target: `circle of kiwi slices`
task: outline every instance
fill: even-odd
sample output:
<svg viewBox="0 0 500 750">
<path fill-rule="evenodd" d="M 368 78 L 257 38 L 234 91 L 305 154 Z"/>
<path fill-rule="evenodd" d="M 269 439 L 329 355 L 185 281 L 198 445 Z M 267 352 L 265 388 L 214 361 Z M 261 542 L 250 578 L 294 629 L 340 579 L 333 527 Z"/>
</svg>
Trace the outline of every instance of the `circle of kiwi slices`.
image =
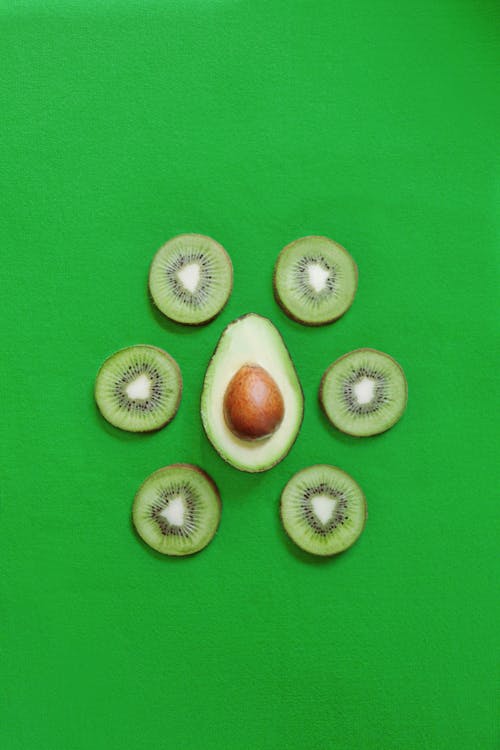
<svg viewBox="0 0 500 750">
<path fill-rule="evenodd" d="M 148 345 L 136 345 L 119 350 L 108 358 L 102 365 L 97 375 L 95 386 L 95 397 L 98 408 L 105 419 L 116 427 L 132 432 L 146 432 L 156 430 L 164 426 L 173 419 L 179 406 L 182 390 L 182 379 L 180 370 L 175 360 L 166 352 L 156 347 Z"/>
<path fill-rule="evenodd" d="M 329 366 L 322 378 L 319 391 L 320 402 L 326 415 L 333 425 L 343 432 L 356 437 L 371 436 L 384 432 L 394 425 L 401 417 L 406 407 L 407 399 L 407 382 L 401 366 L 388 354 L 369 348 L 362 348 L 344 355 Z"/>
<path fill-rule="evenodd" d="M 221 502 L 217 487 L 211 478 L 199 467 L 189 464 L 173 464 L 156 471 L 147 478 L 140 487 L 134 499 L 132 514 L 133 523 L 140 537 L 152 548 L 163 554 L 177 556 L 192 555 L 207 546 L 214 536 L 220 523 L 221 513 Z"/>
<path fill-rule="evenodd" d="M 159 249 L 153 259 L 149 274 L 149 290 L 155 304 L 164 315 L 176 322 L 188 325 L 200 325 L 208 322 L 217 316 L 226 303 L 232 290 L 233 276 L 232 264 L 228 254 L 222 246 L 212 238 L 198 234 L 182 234 L 171 239 Z"/>
<path fill-rule="evenodd" d="M 283 526 L 289 537 L 303 550 L 314 555 L 329 556 L 342 552 L 351 546 L 358 538 L 363 530 L 367 515 L 366 503 L 364 494 L 353 478 L 339 468 L 328 465 L 313 465 L 298 472 L 287 483 L 281 495 L 280 513 Z"/>
<path fill-rule="evenodd" d="M 280 253 L 275 265 L 273 283 L 275 298 L 288 316 L 300 323 L 311 326 L 318 326 L 330 323 L 342 316 L 352 304 L 356 292 L 358 279 L 357 265 L 346 249 L 329 238 L 320 236 L 308 236 L 296 240 L 286 246 Z"/>
</svg>

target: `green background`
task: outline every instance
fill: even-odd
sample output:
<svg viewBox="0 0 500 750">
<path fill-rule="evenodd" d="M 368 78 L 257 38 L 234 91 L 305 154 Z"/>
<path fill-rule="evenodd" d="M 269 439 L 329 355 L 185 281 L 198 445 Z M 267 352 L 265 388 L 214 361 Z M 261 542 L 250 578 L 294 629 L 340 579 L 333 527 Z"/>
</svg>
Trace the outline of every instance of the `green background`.
<svg viewBox="0 0 500 750">
<path fill-rule="evenodd" d="M 495 745 L 495 529 L 498 510 L 493 485 L 495 423 L 494 333 L 496 284 L 494 187 L 499 15 L 493 2 L 303 2 L 275 0 L 243 2 L 5 2 L 1 2 L 2 83 L 1 208 L 3 377 L 1 545 L 2 655 L 0 745 L 7 750 L 179 748 L 183 750 L 414 750 L 491 750 Z M 204 370 L 224 325 L 248 310 L 269 316 L 284 335 L 307 396 L 304 425 L 291 454 L 277 467 L 264 475 L 245 475 L 224 464 L 202 434 L 198 404 Z M 128 519 L 135 489 L 151 471 L 176 460 L 198 463 L 216 479 L 225 505 L 219 535 L 200 556 L 183 560 L 160 559 L 135 538 Z M 359 543 L 338 560 L 312 561 L 286 541 L 277 516 L 280 490 L 294 471 L 314 462 L 332 462 L 353 475 L 366 492 L 370 516 Z M 205 328 L 187 330 L 166 322 L 152 310 L 146 292 L 147 268 L 156 249 L 169 237 L 185 230 L 211 234 L 227 248 L 235 267 L 234 293 L 220 317 Z M 100 362 L 117 348 L 140 342 L 163 346 L 180 362 L 185 387 L 179 414 L 167 429 L 151 436 L 126 435 L 104 424 L 91 400 L 94 377 Z M 408 412 L 393 430 L 373 440 L 341 438 L 320 414 L 316 396 L 321 373 L 338 356 L 361 345 L 384 349 L 402 363 L 409 381 Z M 333 326 L 311 330 L 288 321 L 272 299 L 271 276 L 275 257 L 284 244 L 307 233 L 327 234 L 349 248 L 360 268 L 359 292 L 349 313 Z"/>
</svg>

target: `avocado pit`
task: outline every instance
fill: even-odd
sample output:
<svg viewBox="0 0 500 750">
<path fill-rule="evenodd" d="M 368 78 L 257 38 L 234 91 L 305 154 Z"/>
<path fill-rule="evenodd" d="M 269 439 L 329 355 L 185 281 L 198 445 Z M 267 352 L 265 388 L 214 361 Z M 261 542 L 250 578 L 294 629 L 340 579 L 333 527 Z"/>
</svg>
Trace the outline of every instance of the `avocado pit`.
<svg viewBox="0 0 500 750">
<path fill-rule="evenodd" d="M 281 423 L 284 415 L 284 401 L 280 390 L 271 375 L 263 368 L 257 365 L 249 364 L 241 367 L 232 378 L 227 387 L 224 397 L 224 414 L 226 422 L 231 431 L 239 438 L 251 441 L 265 438 L 274 433 Z"/>
</svg>

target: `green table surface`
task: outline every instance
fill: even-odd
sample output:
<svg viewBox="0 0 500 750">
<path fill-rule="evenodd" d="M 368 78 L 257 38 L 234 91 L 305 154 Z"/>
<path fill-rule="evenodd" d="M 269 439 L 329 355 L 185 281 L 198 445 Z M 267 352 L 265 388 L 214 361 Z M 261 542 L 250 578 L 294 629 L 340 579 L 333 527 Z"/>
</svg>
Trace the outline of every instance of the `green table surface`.
<svg viewBox="0 0 500 750">
<path fill-rule="evenodd" d="M 1 567 L 1 619 L 0 744 L 4 750 L 73 750 L 171 748 L 194 750 L 493 750 L 497 740 L 494 699 L 498 497 L 495 493 L 495 312 L 498 272 L 494 251 L 498 220 L 494 202 L 500 14 L 492 1 L 319 1 L 49 2 L 2 0 L 0 5 L 1 67 L 2 288 Z M 201 430 L 199 399 L 205 368 L 224 325 L 249 310 L 270 317 L 285 337 L 305 391 L 305 419 L 298 440 L 286 460 L 264 475 L 242 474 L 219 459 Z M 181 560 L 159 557 L 137 540 L 129 522 L 135 489 L 152 470 L 177 461 L 198 463 L 214 477 L 221 491 L 224 511 L 218 536 L 201 555 Z M 370 517 L 361 540 L 345 555 L 327 562 L 308 558 L 287 542 L 278 519 L 279 492 L 295 470 L 318 461 L 338 465 L 355 477 L 366 493 Z M 218 319 L 199 329 L 178 328 L 153 311 L 145 289 L 149 262 L 165 239 L 187 230 L 212 235 L 226 247 L 234 263 L 233 296 Z M 147 342 L 167 349 L 183 368 L 184 392 L 177 418 L 164 430 L 148 436 L 125 434 L 106 425 L 95 409 L 91 391 L 98 366 L 114 349 Z M 364 345 L 387 351 L 404 366 L 409 382 L 409 408 L 395 428 L 378 438 L 357 440 L 338 434 L 320 413 L 316 393 L 326 365 L 345 352 Z M 289 321 L 273 300 L 270 278 L 277 253 L 289 240 L 312 233 L 329 235 L 351 250 L 360 270 L 359 290 L 350 312 L 332 326 L 312 330 Z"/>
</svg>

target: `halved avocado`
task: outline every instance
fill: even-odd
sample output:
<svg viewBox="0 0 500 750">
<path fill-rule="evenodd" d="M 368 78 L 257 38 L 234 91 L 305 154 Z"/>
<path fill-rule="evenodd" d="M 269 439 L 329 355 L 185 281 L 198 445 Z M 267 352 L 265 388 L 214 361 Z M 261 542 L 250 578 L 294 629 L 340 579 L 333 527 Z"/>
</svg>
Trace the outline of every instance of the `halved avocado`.
<svg viewBox="0 0 500 750">
<path fill-rule="evenodd" d="M 223 332 L 208 366 L 205 377 L 201 399 L 201 416 L 206 435 L 222 458 L 239 470 L 250 472 L 263 472 L 273 467 L 287 455 L 297 437 L 303 418 L 303 392 L 289 353 L 280 334 L 270 320 L 251 312 L 231 322 Z M 239 372 L 259 372 L 261 367 L 276 384 L 282 397 L 284 407 L 282 417 L 272 434 L 258 439 L 245 439 L 239 436 L 230 428 L 225 410 L 225 398 L 229 385 Z M 257 388 L 255 401 L 252 405 L 254 411 L 265 388 Z"/>
</svg>

